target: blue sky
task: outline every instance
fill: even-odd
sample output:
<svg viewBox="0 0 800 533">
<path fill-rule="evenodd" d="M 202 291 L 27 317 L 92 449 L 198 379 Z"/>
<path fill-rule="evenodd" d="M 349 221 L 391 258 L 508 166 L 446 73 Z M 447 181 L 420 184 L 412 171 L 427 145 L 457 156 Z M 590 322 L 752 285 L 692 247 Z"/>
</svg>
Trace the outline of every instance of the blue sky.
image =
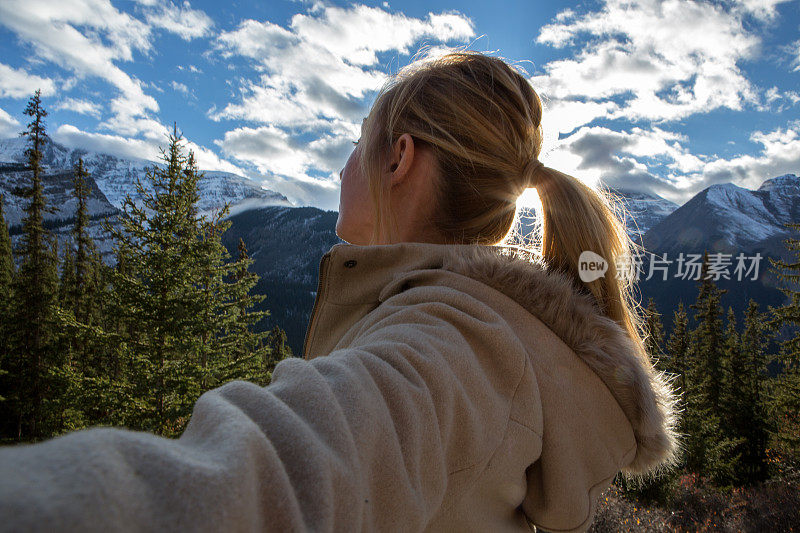
<svg viewBox="0 0 800 533">
<path fill-rule="evenodd" d="M 1 0 L 0 5 L 0 137 L 12 137 L 23 129 L 25 101 L 36 88 L 42 88 L 51 136 L 65 145 L 154 160 L 173 121 L 183 131 L 203 168 L 244 174 L 286 195 L 298 205 L 338 208 L 338 176 L 378 88 L 423 46 L 435 54 L 454 46 L 500 55 L 524 69 L 545 102 L 543 163 L 588 181 L 650 192 L 680 203 L 713 183 L 731 182 L 754 189 L 766 178 L 800 171 L 800 0 L 705 0 L 494 1 L 320 2 L 289 1 L 175 2 L 168 0 Z"/>
</svg>

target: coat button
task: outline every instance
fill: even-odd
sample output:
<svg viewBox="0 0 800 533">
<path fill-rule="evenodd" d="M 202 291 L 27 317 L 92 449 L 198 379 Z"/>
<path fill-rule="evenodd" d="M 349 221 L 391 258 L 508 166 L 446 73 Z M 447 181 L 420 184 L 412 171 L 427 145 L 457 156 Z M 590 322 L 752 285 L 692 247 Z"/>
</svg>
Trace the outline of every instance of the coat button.
<svg viewBox="0 0 800 533">
<path fill-rule="evenodd" d="M 349 260 L 345 262 L 344 265 L 347 268 L 352 268 L 356 266 L 357 262 L 356 260 Z"/>
</svg>

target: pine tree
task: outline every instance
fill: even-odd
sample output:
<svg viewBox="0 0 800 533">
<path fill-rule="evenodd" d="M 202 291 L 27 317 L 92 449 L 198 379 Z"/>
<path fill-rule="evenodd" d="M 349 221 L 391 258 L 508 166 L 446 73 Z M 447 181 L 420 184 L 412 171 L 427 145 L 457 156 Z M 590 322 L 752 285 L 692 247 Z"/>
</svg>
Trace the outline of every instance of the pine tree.
<svg viewBox="0 0 800 533">
<path fill-rule="evenodd" d="M 77 201 L 77 206 L 73 236 L 76 245 L 75 258 L 75 293 L 74 297 L 76 318 L 83 323 L 91 323 L 93 317 L 92 308 L 96 289 L 95 282 L 95 271 L 98 267 L 99 260 L 94 242 L 88 233 L 89 217 L 87 204 L 89 192 L 87 181 L 88 173 L 84 167 L 82 158 L 79 159 L 74 169 L 73 194 Z"/>
<path fill-rule="evenodd" d="M 282 360 L 289 357 L 294 357 L 291 348 L 288 344 L 286 332 L 276 324 L 267 336 L 267 345 L 269 348 L 270 357 L 265 363 L 263 373 L 267 374 L 270 380 L 275 367 Z"/>
<path fill-rule="evenodd" d="M 706 251 L 701 270 L 701 279 L 697 301 L 690 306 L 696 310 L 695 318 L 697 323 L 695 334 L 696 345 L 694 350 L 697 355 L 698 377 L 702 380 L 699 384 L 707 399 L 709 408 L 716 413 L 720 413 L 720 398 L 722 387 L 722 364 L 724 357 L 724 338 L 721 314 L 721 296 L 728 291 L 719 289 L 708 274 L 708 255 Z"/>
<path fill-rule="evenodd" d="M 43 191 L 41 161 L 43 148 L 47 138 L 44 119 L 47 114 L 41 104 L 40 91 L 37 90 L 25 109 L 25 114 L 32 118 L 23 135 L 28 137 L 31 146 L 25 151 L 32 177 L 30 186 L 23 190 L 23 197 L 29 200 L 22 224 L 21 247 L 19 253 L 21 263 L 14 286 L 13 355 L 10 367 L 16 386 L 12 399 L 16 411 L 17 439 L 37 439 L 54 435 L 60 429 L 60 414 L 49 409 L 63 388 L 63 379 L 56 373 L 62 362 L 59 353 L 54 349 L 56 337 L 55 323 L 58 285 L 57 259 L 52 250 L 54 240 L 42 223 L 47 208 Z"/>
<path fill-rule="evenodd" d="M 44 410 L 52 420 L 46 437 L 54 436 L 85 427 L 78 399 L 82 399 L 83 393 L 81 387 L 82 377 L 74 362 L 74 352 L 71 335 L 62 329 L 61 309 L 65 298 L 69 298 L 70 287 L 74 286 L 73 268 L 74 264 L 71 249 L 67 243 L 65 247 L 65 258 L 60 281 L 57 279 L 56 297 L 52 312 L 52 328 L 54 332 L 50 346 L 52 356 L 47 369 L 48 389 L 43 402 Z M 59 241 L 54 236 L 51 240 L 51 255 L 54 259 L 54 267 L 57 278 Z"/>
<path fill-rule="evenodd" d="M 6 425 L 13 415 L 8 409 L 8 404 L 6 400 L 11 385 L 9 381 L 8 369 L 11 345 L 7 342 L 11 332 L 10 327 L 13 296 L 12 291 L 15 272 L 11 242 L 3 211 L 4 196 L 0 195 L 0 438 L 10 432 Z"/>
<path fill-rule="evenodd" d="M 229 373 L 220 375 L 220 379 L 224 381 L 231 379 L 243 379 L 263 385 L 269 384 L 270 373 L 268 362 L 272 356 L 271 347 L 264 340 L 266 333 L 256 333 L 252 331 L 256 323 L 269 315 L 269 311 L 254 311 L 250 309 L 265 298 L 261 295 L 255 295 L 250 293 L 259 280 L 258 274 L 248 271 L 253 262 L 249 257 L 245 242 L 240 238 L 237 249 L 238 256 L 231 272 L 233 280 L 230 297 L 236 304 L 229 309 L 227 349 L 230 356 Z"/>
<path fill-rule="evenodd" d="M 769 410 L 773 424 L 771 429 L 772 445 L 783 458 L 783 462 L 794 468 L 800 467 L 800 238 L 790 237 L 783 241 L 787 249 L 794 257 L 791 261 L 769 258 L 773 271 L 784 284 L 780 289 L 786 297 L 785 305 L 778 307 L 769 307 L 770 318 L 766 323 L 770 330 L 777 333 L 784 332 L 787 338 L 780 343 L 780 351 L 778 359 L 782 367 L 781 372 L 771 383 L 769 389 Z M 792 230 L 800 230 L 800 223 L 786 224 Z"/>
<path fill-rule="evenodd" d="M 5 317 L 4 313 L 4 308 L 11 300 L 11 290 L 15 271 L 13 259 L 11 240 L 4 215 L 4 197 L 0 194 L 0 317 Z"/>
<path fill-rule="evenodd" d="M 689 320 L 682 300 L 673 314 L 672 329 L 669 337 L 666 342 L 666 359 L 664 363 L 666 371 L 677 376 L 675 383 L 679 397 L 678 408 L 680 413 L 676 430 L 682 437 L 683 442 L 690 438 L 687 425 L 689 412 L 689 388 L 690 384 L 689 367 L 693 359 L 691 336 L 688 324 Z M 686 462 L 687 458 L 685 456 L 681 461 Z"/>
<path fill-rule="evenodd" d="M 193 405 L 202 392 L 227 380 L 246 377 L 260 354 L 256 351 L 238 358 L 231 354 L 243 335 L 241 309 L 249 307 L 256 297 L 249 296 L 249 290 L 255 282 L 252 276 L 237 278 L 244 262 L 226 262 L 228 256 L 220 238 L 231 222 L 223 220 L 227 207 L 209 216 L 197 212 L 199 174 L 192 153 L 183 156 L 181 138 L 175 130 L 169 138 L 168 148 L 163 151 L 164 168 L 156 166 L 147 171 L 148 186 L 137 181 L 138 202 L 129 196 L 124 202 L 120 228 L 106 225 L 115 238 L 120 268 L 111 271 L 115 311 L 122 319 L 122 327 L 115 333 L 127 378 L 125 382 L 125 425 L 170 436 L 179 434 L 187 422 Z M 251 314 L 249 319 L 259 319 L 259 314 Z"/>
<path fill-rule="evenodd" d="M 717 466 L 716 478 L 724 483 L 732 485 L 739 485 L 741 481 L 741 474 L 744 450 L 746 445 L 745 429 L 740 426 L 743 414 L 749 407 L 742 402 L 743 398 L 741 393 L 745 383 L 745 377 L 741 347 L 741 339 L 737 329 L 737 322 L 735 312 L 729 306 L 725 334 L 723 356 L 720 362 L 722 371 L 723 386 L 720 392 L 722 431 L 730 450 Z"/>
<path fill-rule="evenodd" d="M 692 332 L 692 358 L 688 370 L 689 389 L 687 393 L 687 430 L 690 436 L 687 443 L 687 457 L 690 468 L 720 484 L 729 484 L 733 476 L 731 459 L 736 443 L 727 437 L 723 428 L 725 418 L 721 408 L 724 383 L 724 370 L 726 346 L 722 319 L 721 296 L 728 291 L 719 289 L 709 275 L 708 256 L 706 251 L 703 260 L 697 300 L 690 307 L 696 310 L 695 319 L 697 326 Z"/>
<path fill-rule="evenodd" d="M 658 311 L 654 299 L 650 297 L 645 312 L 647 337 L 645 342 L 648 353 L 654 358 L 659 358 L 662 353 L 662 345 L 664 338 L 664 333 L 661 319 L 661 315 Z"/>
<path fill-rule="evenodd" d="M 646 337 L 645 345 L 648 352 L 654 360 L 655 369 L 674 375 L 674 379 L 679 382 L 682 376 L 674 367 L 675 357 L 669 350 L 665 353 L 662 349 L 664 338 L 664 330 L 660 314 L 652 297 L 651 297 L 644 312 Z M 663 503 L 671 492 L 680 475 L 680 470 L 673 469 L 656 477 L 650 477 L 634 480 L 628 480 L 621 476 L 617 479 L 617 483 L 625 494 L 637 500 L 658 503 Z M 684 354 L 678 354 L 679 358 Z M 677 330 L 673 330 L 674 335 Z"/>
<path fill-rule="evenodd" d="M 122 276 L 118 270 L 111 274 L 117 311 L 125 323 L 122 340 L 129 350 L 124 354 L 129 398 L 126 425 L 134 429 L 150 430 L 163 435 L 173 435 L 186 411 L 185 406 L 199 395 L 202 374 L 196 352 L 197 335 L 190 320 L 198 318 L 197 291 L 193 291 L 194 273 L 193 241 L 197 239 L 194 204 L 196 200 L 183 180 L 186 159 L 181 155 L 177 135 L 170 137 L 169 151 L 163 152 L 166 170 L 153 166 L 147 173 L 150 189 L 137 179 L 136 190 L 141 200 L 141 206 L 130 195 L 125 199 L 120 219 L 122 230 L 109 225 L 107 229 L 117 240 L 117 254 L 128 272 Z"/>
<path fill-rule="evenodd" d="M 72 232 L 72 238 L 74 242 L 74 258 L 70 255 L 69 270 L 72 282 L 65 300 L 68 304 L 65 308 L 83 328 L 72 328 L 72 347 L 77 359 L 77 367 L 84 376 L 95 376 L 104 373 L 97 352 L 100 348 L 92 344 L 91 328 L 97 325 L 99 319 L 98 278 L 101 262 L 94 242 L 88 232 L 89 216 L 87 203 L 89 191 L 87 182 L 88 174 L 84 167 L 82 158 L 79 158 L 73 170 L 73 195 L 76 201 L 75 223 Z M 65 272 L 67 267 L 65 260 Z"/>
<path fill-rule="evenodd" d="M 58 300 L 62 308 L 72 309 L 74 302 L 73 298 L 75 289 L 75 259 L 71 244 L 67 242 L 64 247 L 63 256 L 61 262 L 61 272 L 58 295 Z"/>
<path fill-rule="evenodd" d="M 67 333 L 62 351 L 68 355 L 71 387 L 68 394 L 69 399 L 67 403 L 75 414 L 72 418 L 72 430 L 84 426 L 108 423 L 109 404 L 115 388 L 107 374 L 107 369 L 103 363 L 105 352 L 114 348 L 104 344 L 94 328 L 98 326 L 101 301 L 99 297 L 101 262 L 93 241 L 88 232 L 89 216 L 87 203 L 89 191 L 87 181 L 89 176 L 83 165 L 83 161 L 80 157 L 73 170 L 73 196 L 76 200 L 75 223 L 72 230 L 72 241 L 65 250 L 62 271 L 60 319 Z"/>
<path fill-rule="evenodd" d="M 767 326 L 757 303 L 751 299 L 746 312 L 741 348 L 742 363 L 741 368 L 744 378 L 741 386 L 739 403 L 736 407 L 739 414 L 736 424 L 741 430 L 741 436 L 745 438 L 745 443 L 742 460 L 742 468 L 738 475 L 740 480 L 745 483 L 761 481 L 767 478 L 767 466 L 768 416 L 765 403 L 764 392 L 768 376 L 765 349 L 768 341 Z"/>
<path fill-rule="evenodd" d="M 724 424 L 729 434 L 734 435 L 738 434 L 738 428 L 733 427 L 736 415 L 735 410 L 740 399 L 739 393 L 744 383 L 744 378 L 742 366 L 741 341 L 737 328 L 736 314 L 730 306 L 727 315 L 727 324 L 724 336 L 724 354 L 720 362 L 723 376 L 723 383 L 720 401 Z"/>
<path fill-rule="evenodd" d="M 666 370 L 670 373 L 678 375 L 676 383 L 679 388 L 679 394 L 684 395 L 687 389 L 687 370 L 691 356 L 691 342 L 687 314 L 682 300 L 673 315 L 673 321 L 672 330 L 666 344 L 666 348 L 667 358 L 665 362 Z"/>
<path fill-rule="evenodd" d="M 85 340 L 90 357 L 84 358 L 90 366 L 81 373 L 81 391 L 75 402 L 80 408 L 86 424 L 92 426 L 99 425 L 116 426 L 128 424 L 128 413 L 135 410 L 136 398 L 132 396 L 125 364 L 130 354 L 126 340 L 131 338 L 137 325 L 125 321 L 125 317 L 119 310 L 110 280 L 114 271 L 119 276 L 127 276 L 131 274 L 125 267 L 125 262 L 118 254 L 116 266 L 106 266 L 97 255 L 92 261 L 91 278 L 89 282 L 94 289 L 93 301 L 89 304 L 89 308 L 96 317 L 95 324 L 83 324 L 76 321 L 73 313 L 70 326 L 79 330 L 75 337 Z M 93 320 L 93 315 L 89 314 L 89 319 Z M 106 219 L 106 225 L 111 223 Z"/>
</svg>

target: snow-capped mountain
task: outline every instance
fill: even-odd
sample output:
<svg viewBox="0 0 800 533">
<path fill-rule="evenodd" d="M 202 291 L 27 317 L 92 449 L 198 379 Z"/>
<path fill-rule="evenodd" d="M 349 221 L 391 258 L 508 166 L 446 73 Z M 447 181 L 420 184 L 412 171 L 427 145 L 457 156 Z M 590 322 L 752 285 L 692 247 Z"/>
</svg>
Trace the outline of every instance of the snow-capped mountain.
<svg viewBox="0 0 800 533">
<path fill-rule="evenodd" d="M 42 164 L 47 176 L 58 174 L 69 174 L 79 158 L 83 158 L 84 165 L 105 199 L 115 208 L 120 208 L 126 196 L 130 194 L 135 197 L 135 183 L 138 176 L 146 186 L 145 174 L 147 169 L 152 167 L 154 163 L 147 161 L 121 158 L 106 154 L 79 149 L 70 149 L 49 140 L 44 147 Z M 284 195 L 263 188 L 251 180 L 231 173 L 215 171 L 203 171 L 204 176 L 199 182 L 200 199 L 198 207 L 201 211 L 210 211 L 220 209 L 226 202 L 233 206 L 246 200 L 263 205 L 292 205 Z M 26 162 L 25 150 L 29 144 L 27 138 L 20 137 L 11 139 L 0 139 L 0 163 L 8 172 L 15 164 L 17 171 L 23 171 L 22 164 Z M 60 205 L 56 200 L 50 205 Z"/>
<path fill-rule="evenodd" d="M 757 190 L 746 189 L 731 183 L 713 185 L 703 190 L 648 231 L 643 238 L 648 250 L 660 252 L 702 252 L 705 248 L 710 252 L 742 252 L 759 251 L 770 256 L 785 255 L 785 250 L 780 241 L 786 237 L 789 231 L 785 224 L 792 222 L 800 222 L 800 178 L 792 173 L 764 181 Z"/>
<path fill-rule="evenodd" d="M 723 309 L 732 308 L 740 317 L 752 299 L 764 310 L 771 306 L 780 306 L 786 299 L 779 289 L 786 284 L 775 277 L 769 259 L 793 260 L 784 242 L 787 237 L 797 235 L 783 224 L 791 222 L 800 222 L 800 178 L 792 173 L 764 181 L 757 190 L 746 189 L 730 183 L 713 185 L 700 192 L 643 235 L 643 242 L 647 253 L 644 257 L 638 287 L 644 303 L 653 298 L 659 310 L 669 316 L 681 301 L 687 306 L 697 298 L 699 270 L 689 274 L 689 269 L 680 267 L 681 256 L 684 261 L 691 259 L 691 254 L 709 253 L 709 259 L 717 264 L 718 272 L 714 275 L 717 287 L 725 291 L 721 301 Z M 653 264 L 661 265 L 667 273 L 667 280 L 663 276 L 663 271 L 652 269 Z M 649 261 L 654 257 L 659 259 L 655 264 Z M 718 252 L 731 255 L 710 255 Z"/>
<path fill-rule="evenodd" d="M 75 215 L 77 202 L 73 197 L 73 169 L 79 158 L 83 158 L 84 166 L 89 173 L 87 184 L 89 188 L 88 206 L 91 221 L 88 230 L 106 260 L 110 261 L 113 244 L 102 226 L 103 219 L 113 220 L 127 195 L 137 200 L 135 184 L 138 177 L 146 187 L 145 172 L 154 165 L 149 161 L 120 158 L 106 154 L 77 149 L 70 149 L 49 140 L 43 147 L 43 184 L 48 211 L 44 216 L 46 223 L 56 236 L 62 249 L 69 240 L 72 227 L 70 221 Z M 227 203 L 231 206 L 244 206 L 291 205 L 284 195 L 263 188 L 247 178 L 225 172 L 205 171 L 199 182 L 199 210 L 205 212 L 219 210 Z M 25 150 L 28 146 L 27 138 L 0 139 L 0 196 L 3 196 L 4 217 L 11 230 L 12 242 L 18 242 L 20 225 L 28 201 L 16 194 L 18 189 L 30 186 L 30 171 L 26 170 Z"/>
<path fill-rule="evenodd" d="M 55 223 L 68 220 L 76 214 L 77 201 L 73 196 L 73 174 L 71 170 L 62 169 L 54 170 L 50 169 L 43 180 L 43 185 L 48 211 L 44 214 L 45 220 Z M 15 194 L 17 190 L 26 188 L 30 186 L 30 172 L 25 169 L 24 165 L 17 163 L 0 162 L 0 193 L 3 197 L 3 207 L 5 222 L 11 227 L 19 225 L 24 215 L 24 209 L 30 201 Z M 94 218 L 115 214 L 118 210 L 107 199 L 94 180 L 90 179 L 87 182 L 89 192 L 87 200 L 90 216 Z"/>
<path fill-rule="evenodd" d="M 629 235 L 639 242 L 639 237 L 677 209 L 679 205 L 654 194 L 647 193 L 620 188 L 614 188 L 609 190 L 616 196 L 615 200 L 626 214 L 625 221 Z"/>
</svg>

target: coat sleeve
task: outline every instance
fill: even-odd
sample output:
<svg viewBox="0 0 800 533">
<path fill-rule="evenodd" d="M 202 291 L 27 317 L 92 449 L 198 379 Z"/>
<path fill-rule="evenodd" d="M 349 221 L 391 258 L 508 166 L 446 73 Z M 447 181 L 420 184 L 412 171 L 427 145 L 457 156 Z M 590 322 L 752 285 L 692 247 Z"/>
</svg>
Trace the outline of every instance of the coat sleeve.
<svg viewBox="0 0 800 533">
<path fill-rule="evenodd" d="M 469 313 L 446 303 L 393 304 L 388 300 L 361 325 L 362 331 L 348 347 L 310 361 L 294 358 L 278 363 L 269 387 L 237 380 L 203 394 L 195 404 L 189 425 L 178 440 L 118 428 L 92 428 L 38 443 L 0 448 L 0 531 L 107 530 L 295 531 L 422 530 L 443 502 L 450 473 L 473 467 L 489 457 L 502 440 L 512 397 L 524 367 L 516 356 L 497 357 L 498 351 L 511 349 L 505 324 L 492 312 Z"/>
</svg>

